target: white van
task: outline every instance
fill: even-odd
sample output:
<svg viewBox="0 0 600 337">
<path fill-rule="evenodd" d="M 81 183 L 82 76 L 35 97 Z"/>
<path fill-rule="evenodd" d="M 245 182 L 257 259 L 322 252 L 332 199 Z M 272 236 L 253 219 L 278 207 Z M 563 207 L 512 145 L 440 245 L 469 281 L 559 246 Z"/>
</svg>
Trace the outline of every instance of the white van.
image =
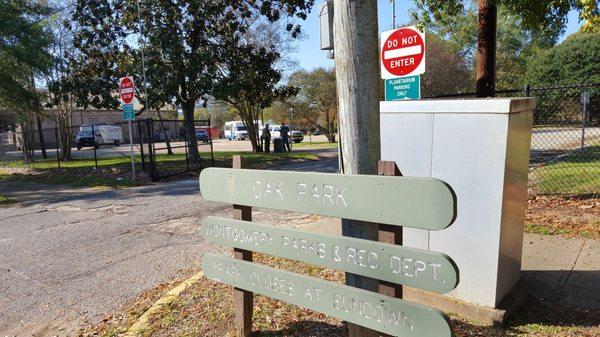
<svg viewBox="0 0 600 337">
<path fill-rule="evenodd" d="M 242 121 L 231 121 L 225 123 L 224 130 L 224 135 L 225 139 L 232 140 L 245 140 L 248 136 L 247 130 Z"/>
<path fill-rule="evenodd" d="M 76 137 L 76 145 L 78 149 L 88 146 L 98 147 L 102 145 L 111 145 L 120 146 L 123 141 L 122 129 L 120 126 L 108 125 L 94 125 L 93 127 L 90 125 L 82 125 Z M 92 128 L 93 128 L 95 135 L 92 137 Z"/>
</svg>

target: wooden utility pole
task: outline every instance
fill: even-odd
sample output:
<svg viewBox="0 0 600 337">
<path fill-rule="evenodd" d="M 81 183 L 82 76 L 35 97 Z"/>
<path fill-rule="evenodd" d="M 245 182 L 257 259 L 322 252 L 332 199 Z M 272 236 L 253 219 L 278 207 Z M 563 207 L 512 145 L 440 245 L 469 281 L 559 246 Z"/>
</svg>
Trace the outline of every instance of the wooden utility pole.
<svg viewBox="0 0 600 337">
<path fill-rule="evenodd" d="M 491 97 L 495 96 L 496 53 L 497 45 L 497 0 L 479 0 L 478 9 L 478 35 L 477 58 L 477 80 L 476 87 L 477 97 Z"/>
<path fill-rule="evenodd" d="M 379 87 L 380 83 L 377 8 L 377 1 L 365 0 L 334 0 L 334 38 L 336 69 L 336 76 L 339 104 L 339 123 L 341 150 L 341 166 L 345 174 L 377 174 L 380 157 L 379 108 Z M 378 224 L 342 219 L 342 235 L 378 241 Z M 367 277 L 346 273 L 346 284 L 352 286 L 378 292 L 378 281 Z M 374 331 L 349 323 L 349 337 L 378 336 Z"/>
</svg>

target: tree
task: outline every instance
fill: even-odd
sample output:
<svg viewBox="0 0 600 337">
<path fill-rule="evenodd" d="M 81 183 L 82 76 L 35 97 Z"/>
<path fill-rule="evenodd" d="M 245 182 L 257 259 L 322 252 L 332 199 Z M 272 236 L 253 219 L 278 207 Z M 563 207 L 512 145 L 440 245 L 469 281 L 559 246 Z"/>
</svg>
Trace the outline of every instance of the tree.
<svg viewBox="0 0 600 337">
<path fill-rule="evenodd" d="M 478 46 L 475 51 L 479 58 L 478 73 L 478 93 L 489 93 L 495 91 L 496 45 L 496 6 L 504 9 L 508 14 L 518 18 L 520 27 L 527 31 L 533 32 L 539 36 L 544 36 L 549 40 L 545 42 L 555 42 L 560 35 L 565 31 L 567 13 L 572 10 L 579 10 L 581 20 L 587 21 L 584 25 L 586 30 L 593 29 L 594 23 L 598 21 L 599 13 L 597 2 L 593 0 L 576 1 L 572 0 L 542 0 L 538 1 L 518 0 L 479 0 L 479 19 L 477 31 Z M 455 0 L 415 0 L 422 23 L 440 22 L 447 27 L 452 27 L 452 22 L 456 23 L 456 17 L 464 16 L 467 11 L 473 13 L 471 9 L 466 8 L 465 3 L 472 6 L 471 1 Z M 459 34 L 464 30 L 458 29 Z"/>
<path fill-rule="evenodd" d="M 232 43 L 226 44 L 225 52 L 227 56 L 223 55 L 219 64 L 220 75 L 217 79 L 213 95 L 217 99 L 226 102 L 234 108 L 246 127 L 253 151 L 258 152 L 262 151 L 260 144 L 259 133 L 257 121 L 260 120 L 262 110 L 270 106 L 274 101 L 282 100 L 297 94 L 297 90 L 292 87 L 277 84 L 282 80 L 282 69 L 276 66 L 283 59 L 280 50 L 286 47 L 288 41 L 282 34 L 283 29 L 278 28 L 278 25 L 267 22 L 255 14 L 251 19 L 253 23 L 248 26 L 245 33 L 241 35 L 239 40 L 235 37 L 226 38 Z"/>
<path fill-rule="evenodd" d="M 46 49 L 53 39 L 42 20 L 51 13 L 51 8 L 42 2 L 22 0 L 0 2 L 0 110 L 13 111 L 12 115 L 5 112 L 4 116 L 13 116 L 13 122 L 21 124 L 23 133 L 22 142 L 25 162 L 33 158 L 33 121 L 41 111 L 40 96 L 36 89 L 35 78 L 48 70 L 52 60 Z"/>
<path fill-rule="evenodd" d="M 252 17 L 257 13 L 273 22 L 277 21 L 286 16 L 304 18 L 314 1 L 282 0 L 248 0 L 244 1 L 184 0 L 166 1 L 140 0 L 141 17 L 145 31 L 139 31 L 137 6 L 135 1 L 121 0 L 105 0 L 87 1 L 79 0 L 74 20 L 83 26 L 76 47 L 81 50 L 84 58 L 78 60 L 83 69 L 88 69 L 86 78 L 94 79 L 83 92 L 83 97 L 98 97 L 98 103 L 111 102 L 119 74 L 135 74 L 135 65 L 141 65 L 141 46 L 126 42 L 130 33 L 142 34 L 147 40 L 145 52 L 148 74 L 149 102 L 155 101 L 157 105 L 166 102 L 181 106 L 183 110 L 185 131 L 188 142 L 190 159 L 199 160 L 193 117 L 196 104 L 213 93 L 217 80 L 223 78 L 221 64 L 238 56 L 231 46 L 238 46 L 241 38 L 247 30 Z M 290 23 L 286 28 L 293 34 L 297 34 L 300 27 Z M 238 58 L 242 65 L 250 63 Z M 152 93 L 160 93 L 158 100 Z"/>
<path fill-rule="evenodd" d="M 291 75 L 289 79 L 288 85 L 299 89 L 299 95 L 287 102 L 288 107 L 294 109 L 294 114 L 299 115 L 305 119 L 315 128 L 322 132 L 327 138 L 329 142 L 336 142 L 335 134 L 337 125 L 338 108 L 335 73 L 333 69 L 329 70 L 321 68 L 318 68 L 312 71 L 299 71 Z"/>
<path fill-rule="evenodd" d="M 421 76 L 421 80 L 422 96 L 427 97 L 439 96 L 452 93 L 458 93 L 469 92 L 469 88 L 472 87 L 473 77 L 471 68 L 460 55 L 459 53 L 454 50 L 450 44 L 442 40 L 438 36 L 428 34 L 427 39 L 427 52 L 426 56 L 427 72 Z"/>
<path fill-rule="evenodd" d="M 567 38 L 560 44 L 546 50 L 540 50 L 528 60 L 526 76 L 527 82 L 533 86 L 550 86 L 554 85 L 559 81 L 564 84 L 587 83 L 600 83 L 600 34 L 583 34 L 577 33 Z"/>
<path fill-rule="evenodd" d="M 60 152 L 61 160 L 68 161 L 72 159 L 71 154 L 73 136 L 72 121 L 73 112 L 75 107 L 74 88 L 74 84 L 76 80 L 72 75 L 72 70 L 69 66 L 68 61 L 76 51 L 73 47 L 74 27 L 64 24 L 71 17 L 73 10 L 74 0 L 65 3 L 64 1 L 59 2 L 64 7 L 48 20 L 48 25 L 53 35 L 53 43 L 49 46 L 48 51 L 53 57 L 54 61 L 49 71 L 44 75 L 44 79 L 47 84 L 48 91 L 45 100 L 45 107 L 52 111 L 53 118 L 58 129 L 58 137 L 57 141 Z"/>
<path fill-rule="evenodd" d="M 526 79 L 533 87 L 547 87 L 551 86 L 584 83 L 600 83 L 600 33 L 584 33 L 580 32 L 570 36 L 560 44 L 546 50 L 540 50 L 528 59 L 527 66 Z M 538 114 L 536 114 L 534 122 L 539 123 L 547 123 L 550 119 L 564 123 L 580 123 L 581 117 L 581 105 L 579 100 L 582 89 L 543 90 L 535 93 L 544 97 L 538 100 Z M 593 108 L 599 104 L 597 95 L 592 95 L 592 102 L 588 111 L 589 121 L 595 124 L 600 123 L 600 114 L 598 110 Z"/>
</svg>

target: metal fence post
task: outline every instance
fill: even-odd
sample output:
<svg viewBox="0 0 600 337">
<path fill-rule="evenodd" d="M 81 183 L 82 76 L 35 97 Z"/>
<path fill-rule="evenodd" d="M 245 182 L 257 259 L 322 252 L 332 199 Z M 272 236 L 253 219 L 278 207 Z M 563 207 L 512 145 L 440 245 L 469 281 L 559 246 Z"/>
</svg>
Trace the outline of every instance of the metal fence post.
<svg viewBox="0 0 600 337">
<path fill-rule="evenodd" d="M 148 119 L 146 121 L 148 128 L 148 150 L 149 154 L 150 174 L 152 182 L 157 181 L 157 179 L 155 169 L 155 154 L 153 148 L 154 148 L 153 129 L 153 125 L 152 120 Z"/>
<path fill-rule="evenodd" d="M 141 121 L 136 121 L 138 133 L 139 141 L 140 152 L 141 158 L 142 170 L 145 171 L 146 171 L 145 159 L 144 155 L 143 144 L 143 137 L 142 126 Z"/>
<path fill-rule="evenodd" d="M 97 151 L 96 136 L 95 131 L 94 124 L 92 124 L 92 130 L 93 148 L 94 154 L 95 168 L 98 169 Z"/>
<path fill-rule="evenodd" d="M 589 92 L 583 92 L 581 96 L 582 104 L 583 102 L 582 119 L 582 124 L 581 145 L 582 151 L 585 147 L 585 139 L 586 125 L 587 111 L 587 107 L 590 95 Z"/>
<path fill-rule="evenodd" d="M 215 167 L 214 151 L 213 144 L 213 139 L 211 129 L 211 122 L 210 117 L 209 115 L 208 124 L 208 130 L 210 149 L 211 153 L 212 167 Z"/>
<path fill-rule="evenodd" d="M 61 168 L 60 157 L 60 152 L 59 147 L 60 147 L 58 127 L 56 125 L 54 129 L 55 131 L 55 138 L 56 146 L 57 162 L 59 170 Z"/>
<path fill-rule="evenodd" d="M 531 88 L 530 84 L 526 84 L 525 87 L 524 91 L 525 97 L 530 97 L 530 92 Z"/>
</svg>

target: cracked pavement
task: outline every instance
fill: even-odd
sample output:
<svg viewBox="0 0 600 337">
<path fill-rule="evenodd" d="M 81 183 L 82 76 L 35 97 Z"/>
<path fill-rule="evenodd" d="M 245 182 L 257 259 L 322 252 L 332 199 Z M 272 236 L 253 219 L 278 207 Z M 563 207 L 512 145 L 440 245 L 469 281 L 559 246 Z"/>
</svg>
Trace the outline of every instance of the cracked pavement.
<svg viewBox="0 0 600 337">
<path fill-rule="evenodd" d="M 0 182 L 0 194 L 7 194 L 23 202 L 18 206 L 0 210 L 0 336 L 67 336 L 87 322 L 95 323 L 144 291 L 171 280 L 185 278 L 199 269 L 202 254 L 220 249 L 205 242 L 200 234 L 200 221 L 205 215 L 230 216 L 231 205 L 207 202 L 200 196 L 197 179 L 193 179 L 126 189 L 104 190 L 74 188 L 18 182 Z M 572 239 L 556 236 L 524 235 L 523 274 L 532 295 L 554 302 L 600 310 L 600 240 Z M 259 209 L 254 209 L 253 216 L 256 221 L 335 234 L 339 230 L 339 220 L 308 215 Z M 334 152 L 328 157 L 317 162 L 292 163 L 276 169 L 308 170 L 334 172 L 338 169 Z"/>
<path fill-rule="evenodd" d="M 5 181 L 0 183 L 0 194 L 8 195 L 22 202 L 18 206 L 0 209 L 0 336 L 65 336 L 77 331 L 82 324 L 98 321 L 144 291 L 171 280 L 185 278 L 200 269 L 201 256 L 206 252 L 220 249 L 205 242 L 200 234 L 201 219 L 207 215 L 230 216 L 232 209 L 230 205 L 205 201 L 200 194 L 197 179 L 156 184 L 134 188 L 105 190 Z M 324 159 L 317 162 L 289 163 L 274 169 L 337 171 L 336 151 L 324 151 Z M 294 226 L 307 221 L 302 215 L 255 209 L 253 215 L 256 220 L 267 220 L 272 223 Z"/>
<path fill-rule="evenodd" d="M 1 189 L 20 189 L 12 194 L 19 199 L 30 200 L 19 206 L 0 210 L 0 291 L 0 331 L 2 336 L 65 335 L 74 330 L 85 320 L 96 321 L 126 301 L 162 282 L 185 277 L 198 268 L 202 254 L 211 248 L 199 236 L 201 218 L 208 214 L 223 214 L 228 212 L 228 205 L 206 202 L 201 197 L 196 179 L 137 188 L 102 191 L 91 189 L 66 189 L 62 187 L 18 183 L 18 187 L 3 182 Z M 38 198 L 38 193 L 54 197 Z"/>
</svg>

